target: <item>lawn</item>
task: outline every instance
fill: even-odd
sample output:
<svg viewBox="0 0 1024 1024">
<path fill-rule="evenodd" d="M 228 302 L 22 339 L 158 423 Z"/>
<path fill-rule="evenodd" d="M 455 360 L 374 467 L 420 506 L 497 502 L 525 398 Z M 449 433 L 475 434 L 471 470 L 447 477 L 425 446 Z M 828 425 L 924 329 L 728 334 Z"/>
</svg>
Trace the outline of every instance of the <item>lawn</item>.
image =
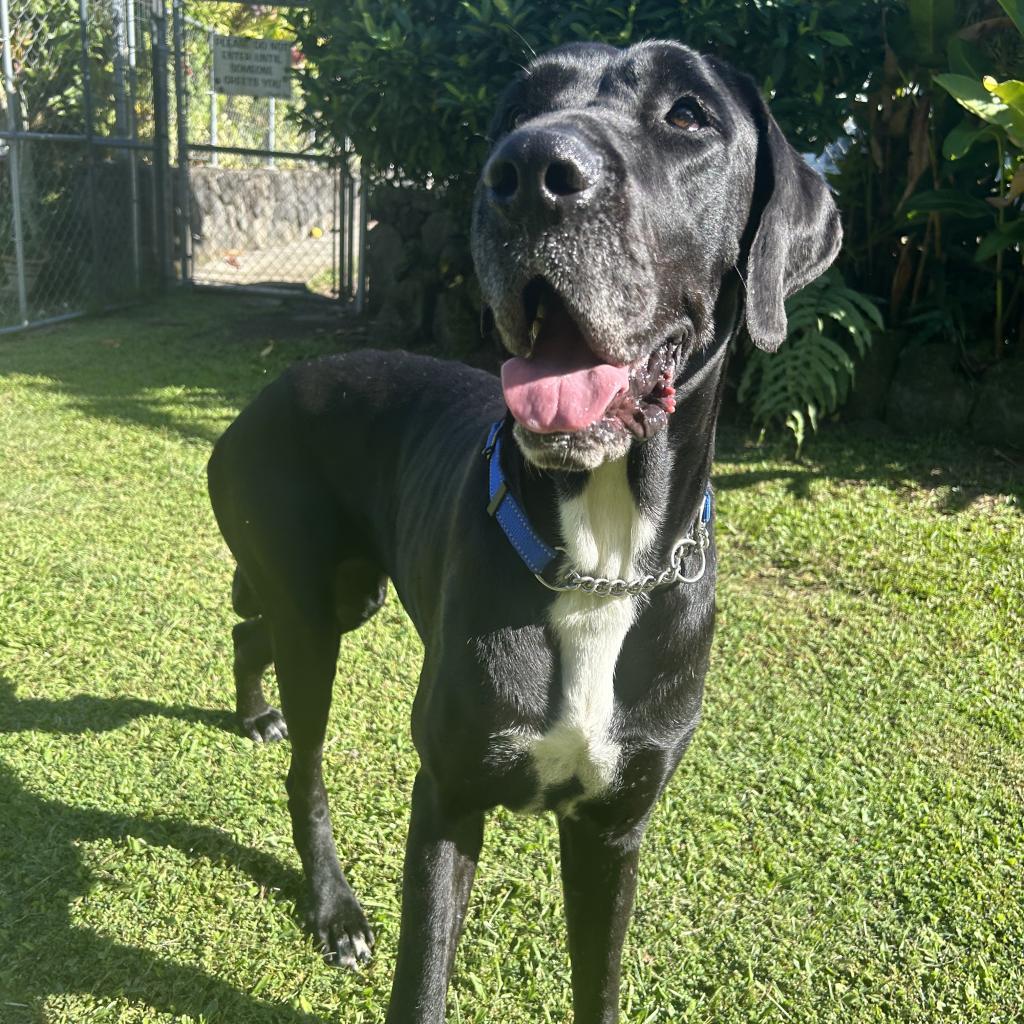
<svg viewBox="0 0 1024 1024">
<path fill-rule="evenodd" d="M 336 333 L 263 300 L 186 295 L 138 310 L 0 340 L 0 1022 L 382 1022 L 395 952 L 405 821 L 415 760 L 407 725 L 421 648 L 394 596 L 370 626 L 344 640 L 325 770 L 343 862 L 379 932 L 376 961 L 360 974 L 324 967 L 300 927 L 301 885 L 285 804 L 286 745 L 255 747 L 235 733 L 230 713 L 230 560 L 209 512 L 203 470 L 211 443 L 245 401 L 291 360 L 343 345 Z M 834 430 L 815 440 L 802 463 L 728 435 L 717 467 L 721 559 L 720 616 L 702 726 L 651 825 L 623 972 L 625 1022 L 1011 1022 L 1024 1020 L 1024 474 L 1005 453 L 964 449 L 947 437 L 921 444 Z M 525 1024 L 568 1019 L 569 992 L 553 821 L 493 814 L 450 1000 L 451 1021 Z"/>
</svg>

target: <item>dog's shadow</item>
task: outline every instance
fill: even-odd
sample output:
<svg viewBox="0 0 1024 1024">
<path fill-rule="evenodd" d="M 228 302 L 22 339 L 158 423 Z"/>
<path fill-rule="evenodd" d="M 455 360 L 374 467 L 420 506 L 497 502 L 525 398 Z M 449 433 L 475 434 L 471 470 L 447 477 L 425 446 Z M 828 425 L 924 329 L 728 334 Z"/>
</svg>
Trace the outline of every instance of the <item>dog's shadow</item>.
<svg viewBox="0 0 1024 1024">
<path fill-rule="evenodd" d="M 299 876 L 269 856 L 238 844 L 223 832 L 176 818 L 124 816 L 102 810 L 78 808 L 29 791 L 7 763 L 0 759 L 0 946 L 0 1005 L 12 1023 L 45 1019 L 40 1003 L 49 996 L 63 993 L 88 993 L 99 999 L 124 998 L 173 1015 L 224 1021 L 308 1023 L 315 1019 L 286 1005 L 266 1003 L 194 967 L 173 963 L 149 952 L 114 941 L 71 922 L 69 904 L 88 893 L 91 879 L 77 847 L 82 843 L 133 836 L 153 845 L 172 847 L 189 855 L 232 864 L 261 885 L 297 892 Z M 161 714 L 219 725 L 230 723 L 230 716 L 195 708 L 170 708 L 145 700 L 78 697 L 68 701 L 18 700 L 11 682 L 0 677 L 0 732 L 38 731 L 65 734 L 116 729 L 139 715 Z"/>
</svg>

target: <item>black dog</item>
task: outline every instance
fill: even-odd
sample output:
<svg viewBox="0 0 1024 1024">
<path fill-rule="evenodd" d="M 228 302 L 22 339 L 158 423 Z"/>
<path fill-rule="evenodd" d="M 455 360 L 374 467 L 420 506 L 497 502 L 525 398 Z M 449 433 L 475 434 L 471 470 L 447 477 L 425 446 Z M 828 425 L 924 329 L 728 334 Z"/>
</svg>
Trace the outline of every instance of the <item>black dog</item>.
<svg viewBox="0 0 1024 1024">
<path fill-rule="evenodd" d="M 558 814 L 576 1024 L 616 1020 L 620 957 L 634 896 L 638 852 L 649 816 L 697 726 L 714 622 L 715 555 L 708 484 L 727 347 L 743 319 L 756 345 L 774 350 L 787 333 L 783 299 L 826 269 L 841 242 L 839 221 L 827 187 L 788 144 L 748 78 L 676 44 L 656 42 L 621 50 L 599 45 L 572 45 L 538 58 L 506 92 L 494 125 L 495 144 L 475 198 L 472 247 L 485 301 L 509 352 L 501 382 L 482 372 L 411 355 L 365 351 L 298 365 L 266 389 L 223 435 L 209 466 L 210 491 L 220 527 L 239 565 L 234 593 L 237 708 L 245 731 L 256 740 L 291 735 L 292 757 L 287 783 L 295 839 L 312 893 L 312 930 L 335 962 L 351 964 L 368 956 L 373 934 L 338 864 L 321 773 L 321 754 L 341 634 L 364 623 L 381 606 L 389 577 L 424 642 L 425 658 L 413 713 L 413 734 L 422 764 L 413 789 L 399 952 L 388 1022 L 440 1022 L 488 811 L 494 805 Z M 265 703 L 259 678 L 274 660 L 285 718 Z"/>
</svg>

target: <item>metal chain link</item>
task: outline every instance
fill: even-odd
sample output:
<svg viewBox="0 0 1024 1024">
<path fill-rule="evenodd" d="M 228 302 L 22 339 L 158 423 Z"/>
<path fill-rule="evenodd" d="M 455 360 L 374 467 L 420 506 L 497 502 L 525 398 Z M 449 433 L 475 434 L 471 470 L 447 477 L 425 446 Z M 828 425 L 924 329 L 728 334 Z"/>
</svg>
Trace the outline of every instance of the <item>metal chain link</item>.
<svg viewBox="0 0 1024 1024">
<path fill-rule="evenodd" d="M 153 19 L 149 0 L 0 0 L 7 33 L 0 46 L 3 86 L 0 92 L 0 265 L 0 329 L 7 330 L 63 319 L 86 310 L 120 305 L 144 293 L 157 279 L 155 230 L 158 205 L 155 196 L 154 154 Z"/>
<path fill-rule="evenodd" d="M 561 582 L 553 584 L 544 579 L 539 573 L 534 575 L 548 589 L 557 592 L 579 592 L 609 597 L 636 596 L 650 593 L 659 588 L 680 583 L 692 584 L 700 581 L 705 574 L 707 563 L 707 549 L 710 542 L 707 528 L 704 523 L 698 523 L 695 537 L 683 538 L 673 550 L 669 565 L 657 575 L 647 575 L 631 580 L 616 578 L 597 577 L 583 574 L 574 569 L 568 570 Z M 693 576 L 686 576 L 681 565 L 686 552 L 694 549 L 700 554 L 700 567 Z M 560 547 L 556 549 L 564 553 L 565 549 Z"/>
</svg>

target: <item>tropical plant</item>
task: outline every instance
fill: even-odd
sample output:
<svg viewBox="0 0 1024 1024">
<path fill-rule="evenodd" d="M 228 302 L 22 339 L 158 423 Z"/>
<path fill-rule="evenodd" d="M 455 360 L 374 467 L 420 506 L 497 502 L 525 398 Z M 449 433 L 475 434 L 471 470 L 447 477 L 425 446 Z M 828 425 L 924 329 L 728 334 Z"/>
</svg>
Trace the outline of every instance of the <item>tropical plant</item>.
<svg viewBox="0 0 1024 1024">
<path fill-rule="evenodd" d="M 862 358 L 871 344 L 873 331 L 883 329 L 882 316 L 877 306 L 864 295 L 846 286 L 837 271 L 833 270 L 790 298 L 786 304 L 789 330 L 786 342 L 775 354 L 753 349 L 748 354 L 739 388 L 739 401 L 750 403 L 754 419 L 764 430 L 776 423 L 781 423 L 792 433 L 799 453 L 806 439 L 808 426 L 816 431 L 820 418 L 834 413 L 845 400 L 854 381 L 855 365 L 851 350 Z"/>
<path fill-rule="evenodd" d="M 887 319 L 892 326 L 904 325 L 924 310 L 952 307 L 973 309 L 973 334 L 994 333 L 993 357 L 998 358 L 1012 341 L 1024 342 L 1024 322 L 1014 331 L 1013 316 L 1024 296 L 1020 281 L 1017 189 L 1020 182 L 1013 174 L 1020 157 L 1007 130 L 1012 131 L 1011 105 L 997 96 L 1004 86 L 1012 101 L 1018 95 L 1015 75 L 1024 64 L 1024 40 L 1013 24 L 1021 22 L 1021 0 L 909 0 L 880 24 L 884 53 L 851 105 L 851 149 L 834 180 L 843 210 L 846 235 L 842 265 L 846 280 L 868 293 L 887 295 Z M 995 91 L 985 88 L 986 74 Z"/>
<path fill-rule="evenodd" d="M 780 94 L 772 110 L 790 136 L 816 152 L 837 135 L 846 116 L 848 83 L 861 81 L 874 59 L 868 39 L 877 38 L 880 13 L 900 0 L 870 0 L 852 5 L 845 0 L 776 0 L 771 4 L 742 0 L 646 0 L 620 3 L 609 0 L 577 0 L 556 4 L 527 0 L 403 0 L 313 0 L 290 13 L 307 62 L 303 77 L 306 121 L 324 143 L 351 138 L 371 174 L 465 188 L 476 176 L 487 149 L 488 125 L 496 99 L 509 80 L 533 54 L 573 40 L 604 41 L 620 46 L 648 38 L 674 38 L 728 59 L 753 74 L 767 95 Z"/>
<path fill-rule="evenodd" d="M 1022 0 L 815 0 L 630 0 L 576 0 L 554 5 L 527 0 L 314 0 L 290 14 L 309 62 L 303 72 L 304 120 L 324 143 L 350 137 L 374 177 L 441 188 L 460 222 L 468 223 L 466 196 L 486 151 L 489 113 L 501 86 L 536 51 L 580 38 L 622 45 L 645 38 L 671 37 L 718 54 L 754 76 L 787 135 L 805 152 L 842 151 L 830 176 L 842 210 L 847 240 L 829 287 L 878 297 L 890 326 L 898 328 L 955 319 L 963 346 L 976 352 L 977 335 L 995 333 L 997 353 L 1024 342 L 1022 180 L 1010 113 L 1024 100 L 1019 70 L 1024 64 L 1024 41 L 1018 32 Z M 820 329 L 803 326 L 775 358 L 751 352 L 741 374 L 759 423 L 786 422 L 801 443 L 818 418 L 837 407 L 853 380 L 850 366 L 870 334 L 848 328 L 825 310 Z M 977 109 L 969 114 L 948 89 L 950 74 L 970 80 Z M 797 310 L 828 292 L 823 284 L 795 300 Z M 880 322 L 861 305 L 852 304 L 869 328 Z M 851 361 L 849 365 L 818 338 L 837 344 Z M 894 345 L 909 332 L 887 333 L 883 343 Z"/>
<path fill-rule="evenodd" d="M 933 81 L 945 90 L 970 114 L 945 137 L 942 150 L 947 160 L 954 161 L 967 155 L 975 144 L 986 141 L 994 143 L 997 154 L 994 179 L 997 196 L 988 198 L 989 212 L 994 210 L 995 226 L 980 239 L 975 255 L 977 262 L 995 261 L 994 355 L 998 359 L 1003 351 L 1005 310 L 1004 250 L 1020 246 L 1024 239 L 1024 220 L 1017 200 L 1024 192 L 1024 81 L 1012 78 L 1001 82 L 988 73 L 979 77 L 975 74 L 948 73 L 935 75 Z M 1024 0 L 998 0 L 1019 33 L 1024 37 Z M 969 71 L 974 70 L 967 61 Z"/>
</svg>

